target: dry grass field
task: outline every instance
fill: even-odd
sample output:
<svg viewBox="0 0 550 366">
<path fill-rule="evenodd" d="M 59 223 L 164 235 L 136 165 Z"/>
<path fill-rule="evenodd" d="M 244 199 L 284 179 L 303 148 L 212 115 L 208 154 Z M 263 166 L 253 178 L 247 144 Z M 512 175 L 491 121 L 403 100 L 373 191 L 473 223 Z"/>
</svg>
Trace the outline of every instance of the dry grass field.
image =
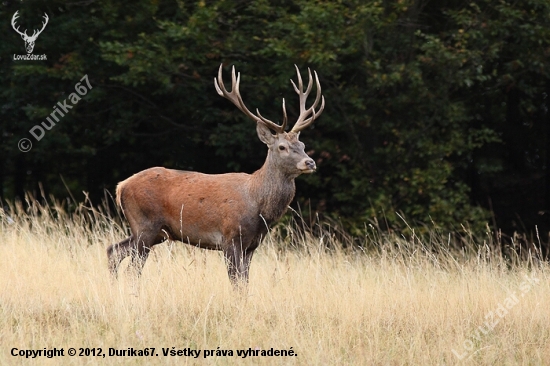
<svg viewBox="0 0 550 366">
<path fill-rule="evenodd" d="M 550 268 L 533 255 L 530 260 L 497 251 L 492 239 L 451 239 L 442 233 L 410 238 L 381 234 L 377 228 L 366 225 L 363 249 L 344 249 L 327 226 L 316 236 L 302 236 L 291 227 L 275 229 L 256 253 L 252 263 L 248 294 L 240 296 L 231 289 L 221 253 L 197 249 L 178 243 L 167 243 L 157 246 L 151 255 L 139 280 L 124 270 L 117 282 L 109 277 L 105 252 L 106 246 L 125 237 L 125 228 L 111 220 L 109 214 L 81 208 L 76 215 L 68 215 L 59 206 L 48 209 L 35 205 L 34 213 L 18 211 L 10 218 L 0 213 L 0 365 L 130 364 L 229 365 L 235 364 L 266 365 L 550 365 Z M 64 356 L 32 358 L 32 351 L 55 349 L 63 349 Z M 154 356 L 111 356 L 114 350 L 139 351 L 147 348 Z M 179 349 L 181 356 L 163 355 Z M 78 353 L 74 356 L 67 355 L 71 347 Z M 283 350 L 286 355 L 266 355 Z M 184 355 L 192 349 L 194 356 Z"/>
</svg>

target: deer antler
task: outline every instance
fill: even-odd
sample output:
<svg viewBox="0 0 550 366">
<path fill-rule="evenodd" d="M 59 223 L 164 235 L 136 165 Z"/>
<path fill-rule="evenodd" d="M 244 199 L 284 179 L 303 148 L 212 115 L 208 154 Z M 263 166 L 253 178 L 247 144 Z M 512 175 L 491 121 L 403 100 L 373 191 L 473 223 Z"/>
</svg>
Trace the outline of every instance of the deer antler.
<svg viewBox="0 0 550 366">
<path fill-rule="evenodd" d="M 19 16 L 17 10 L 16 12 L 12 18 L 11 24 L 13 29 L 19 34 L 26 40 L 35 40 L 42 32 L 45 28 L 48 22 L 49 18 L 47 14 L 45 12 L 43 17 L 45 20 L 42 24 L 42 29 L 38 30 L 34 30 L 32 36 L 28 36 L 26 32 L 27 30 L 26 28 L 24 32 L 19 31 L 19 27 L 18 25 L 16 29 L 16 20 Z"/>
<path fill-rule="evenodd" d="M 295 91 L 299 96 L 300 102 L 300 116 L 290 132 L 299 132 L 303 130 L 313 123 L 316 118 L 320 116 L 324 109 L 325 103 L 324 98 L 321 94 L 321 86 L 316 72 L 314 70 L 317 91 L 316 98 L 312 106 L 306 110 L 305 103 L 312 89 L 313 79 L 310 69 L 308 68 L 309 79 L 307 88 L 305 92 L 303 90 L 303 81 L 298 67 L 295 65 L 298 78 L 298 88 L 291 79 L 291 82 Z M 319 110 L 315 111 L 321 99 L 322 102 Z"/>
<path fill-rule="evenodd" d="M 309 81 L 305 93 L 303 90 L 303 81 L 298 67 L 295 64 L 298 78 L 298 86 L 291 80 L 294 89 L 299 96 L 300 104 L 300 115 L 291 132 L 297 133 L 308 127 L 320 115 L 324 109 L 325 103 L 324 98 L 321 94 L 321 86 L 316 72 L 314 70 L 317 92 L 316 99 L 311 107 L 306 109 L 305 105 L 307 98 L 312 90 L 313 80 L 310 69 L 308 67 Z M 235 74 L 235 66 L 232 67 L 232 91 L 228 92 L 224 85 L 222 75 L 222 64 L 219 69 L 218 77 L 214 79 L 214 85 L 219 95 L 224 97 L 229 100 L 235 105 L 244 113 L 252 119 L 256 121 L 260 120 L 277 133 L 284 133 L 288 121 L 284 97 L 282 102 L 283 116 L 283 123 L 279 125 L 263 117 L 257 108 L 257 114 L 252 113 L 245 105 L 240 94 L 239 88 L 240 80 L 240 73 Z M 321 105 L 318 111 L 315 110 L 321 100 Z"/>
<path fill-rule="evenodd" d="M 42 32 L 45 28 L 48 23 L 49 18 L 47 14 L 45 12 L 43 17 L 45 20 L 46 21 L 41 23 L 44 25 L 41 27 L 43 28 L 38 31 L 39 30 L 34 30 L 33 35 L 29 38 L 37 38 Z"/>
<path fill-rule="evenodd" d="M 19 27 L 18 25 L 16 29 L 16 19 L 19 17 L 18 12 L 19 11 L 16 11 L 12 18 L 11 24 L 13 29 L 19 34 L 22 36 L 28 37 L 28 35 L 26 34 L 26 30 L 25 28 L 25 32 L 23 32 L 19 31 Z"/>
<path fill-rule="evenodd" d="M 234 65 L 232 68 L 232 91 L 228 92 L 224 85 L 222 74 L 222 70 L 223 64 L 221 64 L 219 68 L 218 77 L 214 79 L 214 85 L 219 95 L 229 100 L 250 118 L 256 121 L 260 120 L 277 133 L 281 133 L 285 130 L 287 122 L 287 117 L 284 99 L 283 100 L 283 121 L 281 125 L 279 125 L 263 117 L 257 108 L 257 115 L 251 112 L 245 105 L 240 94 L 239 88 L 240 80 L 240 72 L 236 74 Z"/>
</svg>

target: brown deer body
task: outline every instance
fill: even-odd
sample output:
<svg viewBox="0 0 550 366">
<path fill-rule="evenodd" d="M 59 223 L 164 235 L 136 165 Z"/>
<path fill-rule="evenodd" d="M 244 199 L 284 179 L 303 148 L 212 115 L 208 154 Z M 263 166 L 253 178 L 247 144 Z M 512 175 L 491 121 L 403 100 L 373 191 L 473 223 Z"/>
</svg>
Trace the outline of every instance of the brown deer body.
<svg viewBox="0 0 550 366">
<path fill-rule="evenodd" d="M 305 109 L 305 102 L 312 88 L 313 79 L 310 72 L 308 87 L 304 93 L 301 77 L 297 68 L 299 87 L 292 83 L 300 98 L 300 117 L 290 132 L 284 132 L 287 120 L 284 99 L 283 104 L 284 119 L 281 126 L 249 111 L 242 101 L 239 91 L 240 75 L 236 76 L 233 67 L 232 78 L 232 93 L 227 92 L 222 81 L 222 66 L 220 66 L 218 77 L 214 82 L 218 93 L 231 101 L 248 116 L 257 122 L 258 137 L 269 147 L 265 164 L 253 174 L 233 173 L 210 175 L 196 172 L 172 170 L 159 167 L 151 168 L 136 174 L 117 185 L 117 202 L 122 209 L 130 225 L 132 236 L 107 248 L 110 270 L 115 276 L 120 263 L 126 256 L 131 256 L 132 264 L 139 273 L 144 265 L 152 246 L 168 239 L 177 240 L 206 249 L 223 250 L 230 279 L 235 286 L 248 280 L 248 270 L 253 253 L 268 230 L 269 225 L 281 217 L 294 197 L 295 191 L 294 179 L 301 174 L 316 171 L 315 163 L 304 151 L 304 144 L 298 140 L 299 132 L 313 122 L 323 109 L 325 105 L 316 73 L 317 98 L 309 109 Z M 315 110 L 322 99 L 319 111 Z M 271 134 L 270 128 L 277 134 Z"/>
</svg>

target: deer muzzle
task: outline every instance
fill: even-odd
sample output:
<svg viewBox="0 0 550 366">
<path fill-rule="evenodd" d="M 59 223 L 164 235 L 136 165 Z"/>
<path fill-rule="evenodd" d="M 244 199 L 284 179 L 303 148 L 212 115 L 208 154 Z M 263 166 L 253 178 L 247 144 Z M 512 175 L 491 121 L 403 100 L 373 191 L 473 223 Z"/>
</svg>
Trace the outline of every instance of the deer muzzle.
<svg viewBox="0 0 550 366">
<path fill-rule="evenodd" d="M 303 159 L 299 162 L 298 161 L 297 168 L 303 173 L 313 173 L 316 169 L 316 165 L 314 160 L 308 157 Z"/>
</svg>

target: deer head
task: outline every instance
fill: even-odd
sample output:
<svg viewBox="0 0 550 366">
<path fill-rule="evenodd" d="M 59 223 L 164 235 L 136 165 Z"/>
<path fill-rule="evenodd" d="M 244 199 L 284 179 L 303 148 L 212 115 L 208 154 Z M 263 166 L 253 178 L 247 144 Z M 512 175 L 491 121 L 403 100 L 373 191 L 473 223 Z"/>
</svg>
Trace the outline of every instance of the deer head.
<svg viewBox="0 0 550 366">
<path fill-rule="evenodd" d="M 20 34 L 25 43 L 25 48 L 27 53 L 32 53 L 35 45 L 35 42 L 37 38 L 45 28 L 47 24 L 49 19 L 48 15 L 44 12 L 44 20 L 43 24 L 42 29 L 38 30 L 34 30 L 34 31 L 31 37 L 26 34 L 27 29 L 23 32 L 19 31 L 19 25 L 16 29 L 16 20 L 19 16 L 18 15 L 18 11 L 16 11 L 12 18 L 11 24 L 14 30 L 19 34 Z"/>
<path fill-rule="evenodd" d="M 313 173 L 316 169 L 315 163 L 304 151 L 304 144 L 298 140 L 300 132 L 312 124 L 317 117 L 321 115 L 325 105 L 324 98 L 321 94 L 321 86 L 316 72 L 314 70 L 317 92 L 315 100 L 310 107 L 306 109 L 306 101 L 313 87 L 312 73 L 308 67 L 309 80 L 307 87 L 304 92 L 302 78 L 297 66 L 295 65 L 298 81 L 298 86 L 291 80 L 294 90 L 299 95 L 300 114 L 295 124 L 289 132 L 285 132 L 288 120 L 286 111 L 285 100 L 282 100 L 283 120 L 281 125 L 264 118 L 257 109 L 255 115 L 245 105 L 239 92 L 240 73 L 236 74 L 234 66 L 232 70 L 232 91 L 228 92 L 224 85 L 222 75 L 222 65 L 220 65 L 218 77 L 214 79 L 214 84 L 218 94 L 229 100 L 235 105 L 246 115 L 257 122 L 257 129 L 258 137 L 269 147 L 268 160 L 272 159 L 274 164 L 284 174 L 292 178 L 304 173 Z M 321 101 L 321 106 L 316 110 Z M 275 131 L 273 135 L 270 130 Z"/>
</svg>

